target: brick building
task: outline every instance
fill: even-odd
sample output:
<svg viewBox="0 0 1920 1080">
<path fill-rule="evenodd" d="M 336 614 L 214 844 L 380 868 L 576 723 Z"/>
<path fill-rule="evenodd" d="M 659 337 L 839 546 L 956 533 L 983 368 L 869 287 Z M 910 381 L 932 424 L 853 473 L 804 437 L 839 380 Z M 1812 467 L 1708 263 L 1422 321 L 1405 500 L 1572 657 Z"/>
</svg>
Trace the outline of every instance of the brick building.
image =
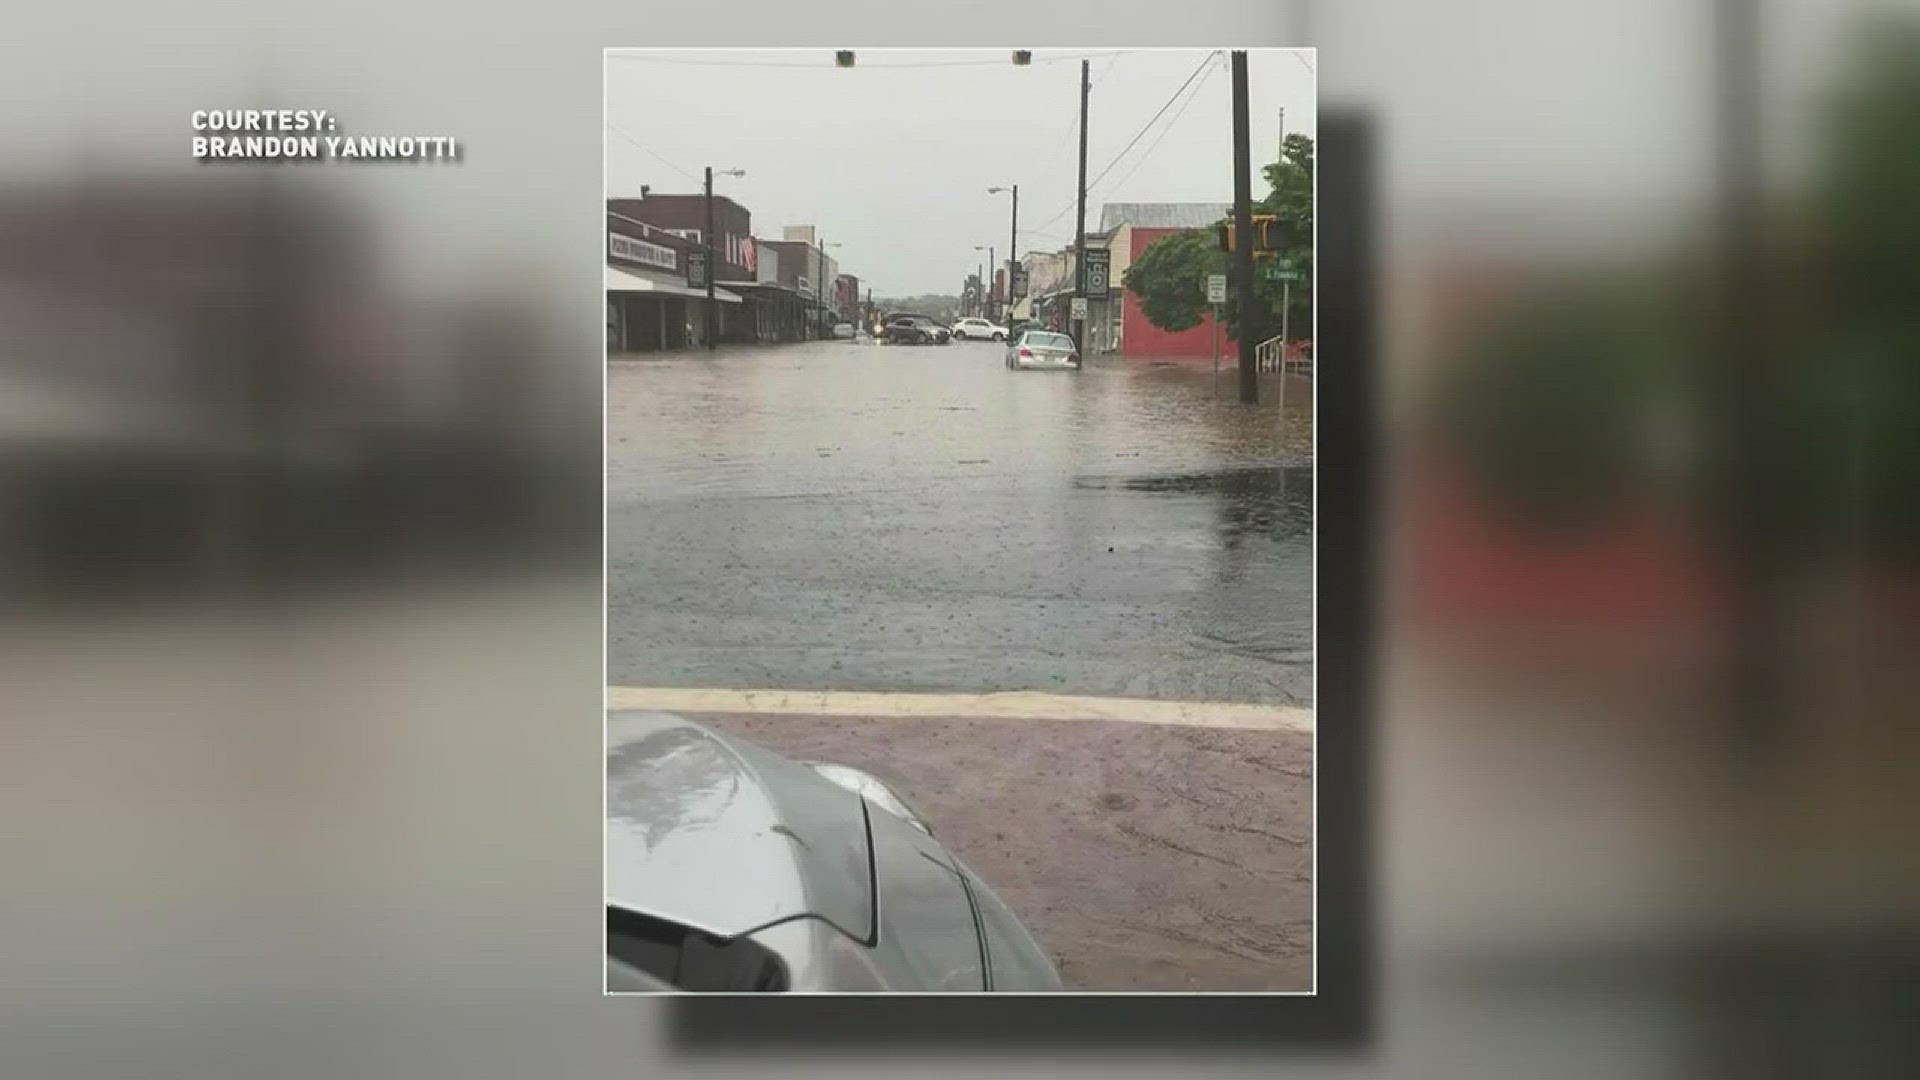
<svg viewBox="0 0 1920 1080">
<path fill-rule="evenodd" d="M 837 317 L 857 322 L 861 306 L 861 286 L 858 277 L 842 274 L 835 278 L 833 293 L 833 309 Z"/>
<path fill-rule="evenodd" d="M 641 199 L 612 199 L 607 202 L 609 211 L 663 230 L 696 245 L 703 244 L 706 225 L 706 200 L 703 194 L 659 194 L 650 192 Z M 714 213 L 716 282 L 751 281 L 755 278 L 755 251 L 749 210 L 725 196 L 713 196 Z"/>
<path fill-rule="evenodd" d="M 828 324 L 825 315 L 834 297 L 830 285 L 837 275 L 837 263 L 812 243 L 802 240 L 761 240 L 760 244 L 777 252 L 779 265 L 778 285 L 798 296 L 806 304 L 809 332 L 814 336 L 824 336 Z"/>
<path fill-rule="evenodd" d="M 708 324 L 706 290 L 688 283 L 688 252 L 705 246 L 707 200 L 703 194 L 648 194 L 638 199 L 608 199 L 608 343 L 611 351 L 649 351 L 703 345 Z M 751 213 L 730 198 L 714 196 L 713 279 L 715 283 L 713 322 L 720 341 L 758 341 L 757 316 L 734 285 L 754 282 L 757 251 L 751 233 Z"/>
</svg>

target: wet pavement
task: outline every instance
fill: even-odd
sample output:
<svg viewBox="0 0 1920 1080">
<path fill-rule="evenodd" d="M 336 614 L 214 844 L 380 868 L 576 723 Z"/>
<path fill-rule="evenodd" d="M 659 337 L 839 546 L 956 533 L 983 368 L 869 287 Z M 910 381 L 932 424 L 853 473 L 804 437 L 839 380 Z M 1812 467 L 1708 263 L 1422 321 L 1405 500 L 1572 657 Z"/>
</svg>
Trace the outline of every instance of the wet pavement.
<svg viewBox="0 0 1920 1080">
<path fill-rule="evenodd" d="M 720 714 L 700 716 L 702 722 L 797 759 L 835 761 L 872 772 L 894 788 L 930 823 L 935 835 L 983 878 L 1050 954 L 1068 989 L 1103 991 L 1310 991 L 1313 987 L 1312 736 L 1300 730 L 1227 730 L 1102 720 L 850 717 Z"/>
<path fill-rule="evenodd" d="M 609 682 L 622 685 L 904 691 L 1037 690 L 1077 694 L 1310 705 L 1312 681 L 1311 383 L 1291 380 L 1284 436 L 1270 376 L 1257 408 L 1235 403 L 1231 369 L 1223 366 L 1216 396 L 1209 360 L 1162 363 L 1101 357 L 1081 372 L 1007 371 L 1000 346 L 980 342 L 917 348 L 825 342 L 610 362 L 608 397 Z"/>
</svg>

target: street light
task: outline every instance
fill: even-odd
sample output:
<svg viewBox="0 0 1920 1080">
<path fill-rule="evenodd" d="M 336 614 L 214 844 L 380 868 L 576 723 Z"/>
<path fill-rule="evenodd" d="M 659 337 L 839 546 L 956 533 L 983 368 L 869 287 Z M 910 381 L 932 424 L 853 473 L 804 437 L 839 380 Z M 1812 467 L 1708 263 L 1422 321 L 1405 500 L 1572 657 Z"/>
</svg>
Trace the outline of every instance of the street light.
<svg viewBox="0 0 1920 1080">
<path fill-rule="evenodd" d="M 830 247 L 837 248 L 845 245 L 840 242 L 828 242 L 823 239 L 817 239 L 820 261 L 816 278 L 816 300 L 824 310 L 827 306 L 824 300 L 824 292 L 826 261 L 826 249 Z M 831 333 L 831 325 L 823 327 L 827 334 Z"/>
<path fill-rule="evenodd" d="M 703 235 L 706 266 L 705 270 L 706 304 L 703 323 L 705 330 L 707 349 L 712 350 L 717 347 L 717 315 L 714 278 L 714 251 L 713 238 L 715 230 L 713 188 L 714 168 L 708 165 L 705 170 L 704 208 L 705 212 L 705 225 Z M 737 178 L 747 175 L 743 168 L 720 170 L 720 175 Z"/>
<path fill-rule="evenodd" d="M 1008 284 L 1007 301 L 1007 315 L 1010 320 L 1014 296 L 1015 269 L 1017 253 L 1018 184 L 1007 186 L 994 186 L 987 189 L 989 194 L 1011 193 L 1010 240 L 1007 280 Z"/>
</svg>

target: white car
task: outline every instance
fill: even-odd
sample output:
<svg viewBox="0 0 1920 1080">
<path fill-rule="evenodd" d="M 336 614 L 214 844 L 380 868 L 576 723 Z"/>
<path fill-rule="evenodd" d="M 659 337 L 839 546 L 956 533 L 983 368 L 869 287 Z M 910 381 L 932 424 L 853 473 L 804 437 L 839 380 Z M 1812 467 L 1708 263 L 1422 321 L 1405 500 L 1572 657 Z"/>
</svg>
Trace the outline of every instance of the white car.
<svg viewBox="0 0 1920 1080">
<path fill-rule="evenodd" d="M 1027 330 L 1006 349 L 1005 366 L 1013 370 L 1036 369 L 1068 369 L 1078 371 L 1081 367 L 1081 358 L 1071 337 L 1065 334 L 1049 331 Z"/>
<path fill-rule="evenodd" d="M 996 341 L 1004 341 L 1008 335 L 1008 328 L 993 324 L 986 319 L 975 317 L 961 318 L 953 324 L 952 331 L 953 337 L 957 339 L 978 339 Z"/>
</svg>

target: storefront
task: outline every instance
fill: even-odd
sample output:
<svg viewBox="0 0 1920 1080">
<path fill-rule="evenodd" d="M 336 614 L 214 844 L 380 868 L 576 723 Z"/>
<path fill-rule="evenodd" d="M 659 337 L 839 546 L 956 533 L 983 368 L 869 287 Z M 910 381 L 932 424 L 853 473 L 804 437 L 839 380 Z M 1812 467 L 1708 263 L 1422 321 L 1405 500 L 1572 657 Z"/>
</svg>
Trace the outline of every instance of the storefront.
<svg viewBox="0 0 1920 1080">
<path fill-rule="evenodd" d="M 691 288 L 681 282 L 635 269 L 608 266 L 604 269 L 607 298 L 607 347 L 610 353 L 656 352 L 705 345 L 707 299 L 705 291 Z M 750 324 L 739 314 L 742 298 L 731 290 L 714 289 L 715 318 L 720 340 L 730 340 L 743 332 L 751 336 Z"/>
<path fill-rule="evenodd" d="M 808 337 L 808 308 L 810 300 L 791 290 L 772 282 L 727 282 L 728 286 L 744 295 L 746 300 L 738 325 L 741 333 L 731 334 L 726 340 L 742 340 L 763 343 L 802 341 Z"/>
</svg>

